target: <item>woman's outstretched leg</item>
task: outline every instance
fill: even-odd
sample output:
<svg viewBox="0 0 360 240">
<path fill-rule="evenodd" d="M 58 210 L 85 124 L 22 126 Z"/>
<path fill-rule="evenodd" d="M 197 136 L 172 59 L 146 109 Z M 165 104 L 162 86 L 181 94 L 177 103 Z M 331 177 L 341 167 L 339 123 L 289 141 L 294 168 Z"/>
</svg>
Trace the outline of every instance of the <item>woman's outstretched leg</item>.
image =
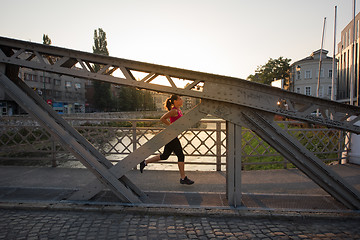
<svg viewBox="0 0 360 240">
<path fill-rule="evenodd" d="M 161 160 L 160 155 L 161 154 L 154 156 L 148 159 L 141 162 L 140 165 L 140 171 L 142 174 L 144 167 L 145 169 L 145 165 L 146 167 L 148 163 L 151 163 L 156 162 L 160 160 Z"/>
</svg>

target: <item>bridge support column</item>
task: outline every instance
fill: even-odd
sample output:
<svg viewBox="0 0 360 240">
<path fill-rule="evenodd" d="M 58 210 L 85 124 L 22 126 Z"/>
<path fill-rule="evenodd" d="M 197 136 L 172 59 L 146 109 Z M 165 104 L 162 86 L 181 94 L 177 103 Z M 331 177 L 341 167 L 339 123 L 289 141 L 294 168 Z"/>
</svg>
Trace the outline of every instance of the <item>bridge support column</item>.
<svg viewBox="0 0 360 240">
<path fill-rule="evenodd" d="M 241 133 L 242 127 L 227 121 L 226 126 L 227 153 L 226 162 L 226 189 L 228 202 L 230 206 L 238 207 L 241 206 L 241 168 L 242 170 L 241 163 L 241 148 L 242 150 L 241 143 L 242 137 Z"/>
</svg>

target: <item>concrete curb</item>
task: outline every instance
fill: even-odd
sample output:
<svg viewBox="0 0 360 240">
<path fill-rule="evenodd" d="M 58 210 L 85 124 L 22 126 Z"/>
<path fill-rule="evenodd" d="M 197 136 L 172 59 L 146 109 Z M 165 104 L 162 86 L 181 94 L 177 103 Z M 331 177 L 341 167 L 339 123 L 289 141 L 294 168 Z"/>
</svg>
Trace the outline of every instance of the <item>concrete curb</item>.
<svg viewBox="0 0 360 240">
<path fill-rule="evenodd" d="M 143 205 L 131 205 L 107 203 L 100 203 L 92 204 L 88 202 L 71 203 L 67 202 L 4 202 L 0 203 L 0 208 L 3 209 L 25 210 L 56 211 L 75 211 L 96 212 L 129 213 L 149 215 L 160 215 L 206 217 L 224 217 L 247 218 L 260 218 L 283 219 L 335 219 L 360 219 L 360 211 L 356 210 L 335 211 L 331 210 L 326 211 L 312 210 L 294 210 L 264 209 L 258 208 L 254 209 L 242 207 L 238 208 L 200 207 L 202 208 L 193 207 L 173 206 Z"/>
</svg>

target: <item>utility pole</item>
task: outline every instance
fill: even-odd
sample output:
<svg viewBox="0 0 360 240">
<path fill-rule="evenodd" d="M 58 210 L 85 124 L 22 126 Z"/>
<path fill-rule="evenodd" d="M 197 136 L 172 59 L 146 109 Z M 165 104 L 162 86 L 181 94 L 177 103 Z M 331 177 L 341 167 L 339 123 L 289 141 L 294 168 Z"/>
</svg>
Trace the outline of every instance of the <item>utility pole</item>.
<svg viewBox="0 0 360 240">
<path fill-rule="evenodd" d="M 321 47 L 320 52 L 319 69 L 318 77 L 317 88 L 317 92 L 316 97 L 319 97 L 320 81 L 321 70 L 322 58 L 323 43 L 324 39 L 325 27 L 326 22 L 326 18 L 325 16 L 324 21 L 322 34 Z"/>
<path fill-rule="evenodd" d="M 336 30 L 337 12 L 337 6 L 335 6 L 335 10 L 334 27 L 334 33 L 333 50 L 333 54 L 332 71 L 332 81 L 331 96 L 331 100 L 334 101 L 335 99 L 335 83 L 336 65 L 336 60 L 335 56 L 336 46 Z"/>
</svg>

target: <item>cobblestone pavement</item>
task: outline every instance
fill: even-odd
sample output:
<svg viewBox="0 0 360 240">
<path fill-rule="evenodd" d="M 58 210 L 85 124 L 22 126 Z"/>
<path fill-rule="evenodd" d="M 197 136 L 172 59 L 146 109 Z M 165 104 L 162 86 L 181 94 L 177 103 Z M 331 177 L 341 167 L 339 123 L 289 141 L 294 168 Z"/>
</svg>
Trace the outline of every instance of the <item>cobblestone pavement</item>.
<svg viewBox="0 0 360 240">
<path fill-rule="evenodd" d="M 336 219 L 313 218 L 303 219 L 297 218 L 289 219 L 258 217 L 228 217 L 206 216 L 193 216 L 121 212 L 117 213 L 103 212 L 33 210 L 10 210 L 0 209 L 0 239 L 8 240 L 15 239 L 97 239 L 360 239 L 360 219 Z"/>
</svg>

